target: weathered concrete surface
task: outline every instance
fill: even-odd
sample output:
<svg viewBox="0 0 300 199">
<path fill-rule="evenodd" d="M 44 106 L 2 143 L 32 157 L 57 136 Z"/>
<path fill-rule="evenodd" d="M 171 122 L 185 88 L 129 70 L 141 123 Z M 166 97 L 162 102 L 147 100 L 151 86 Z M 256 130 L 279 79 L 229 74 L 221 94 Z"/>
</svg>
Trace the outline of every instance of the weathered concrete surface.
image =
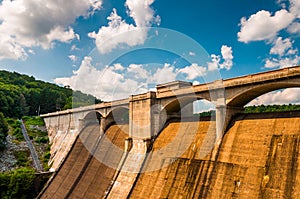
<svg viewBox="0 0 300 199">
<path fill-rule="evenodd" d="M 95 105 L 66 110 L 42 115 L 46 125 L 49 139 L 51 146 L 50 150 L 51 154 L 49 165 L 51 164 L 51 168 L 54 170 L 58 169 L 66 156 L 69 152 L 73 144 L 79 133 L 86 124 L 91 123 L 99 122 L 96 113 L 102 118 L 107 118 L 101 124 L 105 130 L 105 126 L 110 124 L 114 121 L 111 117 L 112 112 L 117 109 L 128 109 L 128 100 L 126 99 L 124 100 L 119 100 L 112 102 L 107 102 Z"/>
<path fill-rule="evenodd" d="M 88 151 L 82 145 L 81 141 L 77 140 L 70 153 L 40 198 L 100 198 L 104 197 L 113 198 L 243 198 L 299 198 L 300 192 L 300 167 L 299 163 L 300 153 L 300 111 L 295 112 L 254 114 L 241 114 L 232 121 L 218 148 L 210 149 L 215 140 L 215 121 L 204 120 L 200 121 L 170 122 L 156 138 L 151 149 L 159 153 L 147 156 L 144 165 L 141 169 L 142 173 L 134 176 L 129 176 L 121 175 L 123 179 L 116 177 L 117 171 L 100 163 L 95 158 L 86 164 L 90 156 Z M 119 127 L 110 127 L 106 133 L 112 137 L 119 135 L 115 144 L 121 147 L 122 143 L 125 143 L 126 135 L 121 133 Z M 90 126 L 82 138 L 95 144 L 95 138 L 99 135 L 96 126 Z M 104 146 L 100 153 L 108 153 L 105 157 L 109 160 L 115 153 Z M 114 189 L 112 183 L 124 184 Z M 121 155 L 113 161 L 122 161 Z M 170 149 L 162 150 L 171 144 L 173 144 Z M 183 149 L 184 144 L 188 142 L 188 147 Z M 212 153 L 216 152 L 216 157 L 212 158 Z M 163 167 L 158 170 L 150 170 L 158 167 Z M 101 148 L 101 142 L 99 142 L 98 148 Z"/>
<path fill-rule="evenodd" d="M 111 190 L 110 191 L 107 198 L 111 199 L 120 198 L 126 198 L 129 194 L 138 176 L 138 174 L 141 168 L 143 163 L 146 156 L 146 142 L 143 142 L 143 140 L 139 141 L 134 140 L 134 142 L 140 142 L 138 143 L 133 143 L 133 147 L 127 155 L 126 153 L 126 158 L 124 164 L 123 164 L 120 172 L 115 180 Z"/>
<path fill-rule="evenodd" d="M 300 140 L 300 112 L 285 113 L 259 114 L 241 115 L 235 120 L 224 137 L 219 149 L 217 151 L 217 158 L 215 162 L 210 159 L 210 154 L 203 158 L 197 154 L 197 150 L 204 139 L 205 131 L 210 122 L 201 122 L 199 130 L 195 139 L 196 147 L 190 147 L 183 155 L 168 166 L 158 171 L 141 174 L 134 187 L 129 198 L 237 198 L 299 198 L 300 186 L 299 182 L 300 178 L 299 154 Z M 157 139 L 154 144 L 154 150 L 164 144 L 169 139 L 169 135 L 179 124 L 173 123 L 168 126 Z M 159 163 L 150 160 L 146 166 Z"/>
<path fill-rule="evenodd" d="M 105 196 L 110 187 L 116 173 L 116 169 L 112 166 L 118 165 L 123 154 L 118 152 L 118 149 L 124 150 L 124 140 L 128 135 L 123 132 L 128 132 L 128 125 L 119 125 L 121 126 L 114 125 L 108 128 L 105 134 L 106 138 L 111 141 L 104 140 L 104 136 L 100 134 L 99 125 L 91 125 L 86 127 L 77 138 L 70 152 L 59 169 L 48 183 L 39 197 L 40 198 L 97 198 L 101 198 Z M 98 160 L 102 158 L 105 158 L 106 163 L 111 163 L 112 167 L 106 165 Z M 117 145 L 117 148 L 112 147 Z"/>
</svg>

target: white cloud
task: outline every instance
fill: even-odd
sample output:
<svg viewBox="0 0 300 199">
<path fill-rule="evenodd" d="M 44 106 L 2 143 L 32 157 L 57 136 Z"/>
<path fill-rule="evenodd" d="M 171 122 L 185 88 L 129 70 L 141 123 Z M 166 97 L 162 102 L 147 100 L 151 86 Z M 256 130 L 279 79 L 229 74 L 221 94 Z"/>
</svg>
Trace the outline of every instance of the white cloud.
<svg viewBox="0 0 300 199">
<path fill-rule="evenodd" d="M 77 71 L 73 71 L 73 75 L 70 77 L 56 78 L 54 82 L 61 85 L 68 86 L 67 85 L 76 90 L 80 90 L 80 91 L 94 95 L 103 100 L 108 101 L 125 98 L 132 94 L 137 94 L 147 92 L 150 86 L 168 82 L 175 80 L 178 73 L 176 72 L 175 67 L 169 64 L 164 64 L 164 66 L 153 71 L 152 72 L 148 71 L 146 66 L 135 64 L 131 64 L 126 68 L 119 63 L 112 66 L 108 66 L 100 70 L 96 69 L 92 64 L 92 57 L 85 57 Z"/>
<path fill-rule="evenodd" d="M 293 47 L 293 41 L 290 40 L 290 38 L 282 39 L 282 37 L 278 37 L 273 43 L 273 45 L 271 49 L 270 48 L 270 53 L 271 57 L 267 58 L 264 67 L 267 68 L 280 68 L 294 66 L 298 65 L 300 62 L 300 58 L 297 53 L 298 53 L 298 49 Z"/>
<path fill-rule="evenodd" d="M 300 103 L 300 88 L 290 88 L 279 91 L 274 91 L 263 95 L 251 101 L 248 105 L 258 105 L 265 104 L 263 105 L 276 104 L 289 104 Z"/>
<path fill-rule="evenodd" d="M 17 59 L 26 60 L 28 56 L 28 55 L 24 48 L 13 39 L 12 39 L 7 35 L 2 35 L 0 31 L 1 36 L 0 39 L 0 60 L 3 59 Z"/>
<path fill-rule="evenodd" d="M 3 0 L 0 4 L 0 33 L 1 37 L 0 46 L 0 59 L 8 58 L 9 59 L 25 59 L 28 57 L 27 48 L 38 46 L 40 46 L 46 49 L 53 47 L 54 41 L 66 42 L 79 37 L 70 26 L 78 16 L 88 16 L 96 10 L 100 9 L 102 1 L 98 0 L 91 0 L 87 1 L 77 0 L 69 0 L 67 5 L 64 0 L 54 0 L 45 2 L 41 0 L 16 0 L 12 1 L 8 0 Z M 3 49 L 7 49 L 5 53 Z"/>
<path fill-rule="evenodd" d="M 182 73 L 187 75 L 187 80 L 193 80 L 197 78 L 205 75 L 207 71 L 207 69 L 206 68 L 195 63 L 191 64 L 190 66 L 186 66 L 186 67 L 179 70 L 179 71 L 177 72 Z"/>
<path fill-rule="evenodd" d="M 211 62 L 208 62 L 208 70 L 211 71 L 218 70 L 219 68 L 220 63 L 221 59 L 219 55 L 211 54 Z"/>
<path fill-rule="evenodd" d="M 288 32 L 294 34 L 299 34 L 300 36 L 300 23 L 299 22 L 295 22 L 291 24 L 288 28 Z"/>
<path fill-rule="evenodd" d="M 125 68 L 119 63 L 117 63 L 113 65 L 114 70 L 121 71 L 125 70 Z"/>
<path fill-rule="evenodd" d="M 271 55 L 265 59 L 265 63 L 264 68 L 270 68 L 287 67 L 297 65 L 300 63 L 300 58 L 298 55 L 298 49 L 293 47 L 293 41 L 289 38 L 284 39 L 280 36 L 277 36 L 281 33 L 280 31 L 284 30 L 289 33 L 296 34 L 300 34 L 300 23 L 296 21 L 300 16 L 300 0 L 289 0 L 290 5 L 289 10 L 286 10 L 286 2 L 282 0 L 278 0 L 277 3 L 281 5 L 284 8 L 278 11 L 273 15 L 268 11 L 262 10 L 252 15 L 247 20 L 244 16 L 241 20 L 241 28 L 239 33 L 238 31 L 238 40 L 247 43 L 253 41 L 267 41 L 267 44 L 271 44 L 272 46 L 269 53 Z"/>
<path fill-rule="evenodd" d="M 35 55 L 33 54 L 35 54 L 34 50 L 30 49 L 29 48 L 28 53 Z"/>
<path fill-rule="evenodd" d="M 169 82 L 174 81 L 175 81 L 177 74 L 178 74 L 174 66 L 173 66 L 169 64 L 165 63 L 163 67 L 162 68 L 158 68 L 155 73 L 151 76 L 150 81 L 152 83 L 160 84 Z"/>
<path fill-rule="evenodd" d="M 230 70 L 233 64 L 233 62 L 232 47 L 229 47 L 225 45 L 222 45 L 221 50 L 221 54 L 224 61 L 221 65 L 220 63 L 220 68 L 223 69 Z"/>
<path fill-rule="evenodd" d="M 108 101 L 124 98 L 128 98 L 129 95 L 146 92 L 154 86 L 158 84 L 174 81 L 177 79 L 192 81 L 196 84 L 200 83 L 197 78 L 206 75 L 207 68 L 194 63 L 181 69 L 177 68 L 173 65 L 166 63 L 157 67 L 151 67 L 147 64 L 144 65 L 140 64 L 130 64 L 125 67 L 121 63 L 116 63 L 111 66 L 107 66 L 99 70 L 94 66 L 92 64 L 92 57 L 85 57 L 82 62 L 78 70 L 73 72 L 73 76 L 69 77 L 57 78 L 55 82 L 62 85 L 67 86 L 67 85 L 76 90 L 77 90 L 94 95 L 103 100 Z M 218 61 L 217 66 L 218 67 L 226 62 L 226 60 L 231 60 L 233 59 L 231 47 L 226 46 L 222 46 L 221 51 L 223 62 Z"/>
<path fill-rule="evenodd" d="M 189 54 L 191 56 L 195 56 L 196 55 L 195 52 L 190 51 Z"/>
<path fill-rule="evenodd" d="M 55 83 L 63 85 L 68 85 L 72 88 L 87 93 L 97 96 L 103 100 L 108 101 L 116 99 L 127 98 L 130 93 L 140 92 L 144 90 L 138 88 L 138 82 L 133 80 L 124 78 L 123 74 L 117 72 L 115 67 L 106 67 L 101 70 L 97 70 L 92 64 L 92 57 L 85 57 L 81 64 L 80 68 L 76 71 L 74 71 L 72 77 L 58 78 L 54 79 Z"/>
<path fill-rule="evenodd" d="M 287 0 L 276 0 L 276 3 L 282 7 L 282 8 L 286 9 L 287 8 L 286 1 Z"/>
<path fill-rule="evenodd" d="M 144 80 L 148 78 L 150 74 L 149 73 L 148 71 L 143 68 L 143 65 L 139 64 L 130 64 L 128 68 L 127 69 L 128 72 L 133 74 L 136 80 L 137 79 L 144 79 Z"/>
<path fill-rule="evenodd" d="M 300 18 L 300 1 L 298 0 L 290 0 L 290 5 L 291 3 L 290 8 L 290 12 L 296 16 L 298 18 Z"/>
<path fill-rule="evenodd" d="M 275 13 L 273 17 L 269 11 L 262 10 L 252 15 L 247 20 L 244 16 L 240 21 L 241 29 L 239 33 L 238 31 L 238 39 L 239 41 L 247 43 L 253 41 L 271 40 L 275 38 L 280 30 L 287 28 L 292 22 L 295 18 L 293 14 L 289 13 L 287 10 L 283 9 L 276 12 Z"/>
<path fill-rule="evenodd" d="M 196 100 L 198 101 L 194 101 L 193 104 L 193 112 L 196 113 L 206 112 L 208 111 L 215 110 L 215 105 L 212 103 L 206 100 Z"/>
<path fill-rule="evenodd" d="M 277 55 L 282 56 L 286 54 L 296 54 L 298 50 L 292 49 L 292 43 L 290 39 L 288 38 L 287 38 L 283 40 L 282 37 L 278 37 L 276 41 L 275 40 L 274 45 L 272 48 L 271 47 L 270 54 L 274 54 Z"/>
<path fill-rule="evenodd" d="M 154 23 L 160 23 L 160 16 L 154 16 L 154 10 L 150 7 L 154 0 L 147 0 L 143 1 L 139 0 L 127 0 L 125 4 L 128 9 L 128 13 L 134 20 L 135 24 L 129 24 L 124 21 L 117 13 L 116 9 L 114 8 L 111 14 L 107 19 L 109 20 L 108 26 L 103 26 L 99 29 L 97 33 L 95 31 L 88 34 L 89 37 L 96 40 L 96 45 L 100 53 L 104 54 L 110 52 L 114 49 L 120 45 L 124 44 L 130 46 L 134 46 L 139 45 L 144 43 L 147 37 L 147 32 L 148 30 L 144 27 L 150 27 Z"/>
<path fill-rule="evenodd" d="M 299 64 L 300 62 L 300 57 L 297 55 L 296 55 L 292 57 L 276 58 L 270 58 L 266 59 L 266 62 L 264 66 L 266 68 L 281 68 L 295 66 Z"/>
<path fill-rule="evenodd" d="M 73 62 L 75 62 L 77 59 L 78 58 L 74 55 L 69 55 L 68 58 Z"/>
<path fill-rule="evenodd" d="M 199 81 L 195 80 L 195 82 L 194 80 L 192 84 L 195 85 L 199 85 L 201 83 Z"/>
<path fill-rule="evenodd" d="M 71 51 L 78 50 L 79 50 L 79 47 L 78 49 L 76 45 L 72 45 L 70 49 Z"/>
<path fill-rule="evenodd" d="M 223 69 L 230 70 L 233 65 L 233 57 L 232 52 L 233 54 L 232 47 L 228 47 L 227 45 L 222 45 L 221 50 L 221 56 L 219 55 L 212 54 L 211 57 L 212 61 L 208 63 L 208 69 L 209 71 L 213 71 L 219 69 Z M 222 55 L 222 60 L 221 58 Z M 222 61 L 224 62 L 221 62 Z"/>
<path fill-rule="evenodd" d="M 75 38 L 77 38 L 79 41 L 79 35 L 77 34 L 75 34 L 74 30 L 71 28 L 70 28 L 67 30 L 63 29 L 63 27 L 56 27 L 50 31 L 49 34 L 46 35 L 45 40 L 44 42 L 40 44 L 44 49 L 52 48 L 54 44 L 53 41 L 58 41 L 66 43 L 69 42 Z"/>
<path fill-rule="evenodd" d="M 130 46 L 133 46 L 141 44 L 145 41 L 147 34 L 147 33 L 146 29 L 140 29 L 135 26 L 131 24 L 127 24 L 117 13 L 115 8 L 109 17 L 107 18 L 109 21 L 108 26 L 104 26 L 99 29 L 98 33 L 94 32 L 89 33 L 88 36 L 96 40 L 96 45 L 100 53 L 104 54 L 110 52 L 119 45 L 122 44 L 126 44 Z"/>
<path fill-rule="evenodd" d="M 138 0 L 127 0 L 125 3 L 129 10 L 128 10 L 130 17 L 132 17 L 134 20 L 136 26 L 139 27 L 147 27 L 151 26 L 151 23 L 156 19 L 154 16 L 155 13 L 154 12 L 150 5 L 153 4 L 154 0 L 142 0 L 144 1 Z"/>
</svg>

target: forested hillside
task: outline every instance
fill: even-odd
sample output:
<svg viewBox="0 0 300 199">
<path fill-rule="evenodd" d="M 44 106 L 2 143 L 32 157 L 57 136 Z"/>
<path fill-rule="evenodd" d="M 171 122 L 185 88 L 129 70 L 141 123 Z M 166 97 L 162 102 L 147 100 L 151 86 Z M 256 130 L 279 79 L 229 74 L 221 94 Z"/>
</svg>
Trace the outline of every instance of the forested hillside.
<svg viewBox="0 0 300 199">
<path fill-rule="evenodd" d="M 32 116 L 40 114 L 52 112 L 65 109 L 88 105 L 101 102 L 102 101 L 90 95 L 84 94 L 79 91 L 73 91 L 69 88 L 57 86 L 57 85 L 37 80 L 32 76 L 23 75 L 15 72 L 0 71 L 0 111 L 7 117 L 21 118 L 21 116 L 28 115 Z"/>
</svg>

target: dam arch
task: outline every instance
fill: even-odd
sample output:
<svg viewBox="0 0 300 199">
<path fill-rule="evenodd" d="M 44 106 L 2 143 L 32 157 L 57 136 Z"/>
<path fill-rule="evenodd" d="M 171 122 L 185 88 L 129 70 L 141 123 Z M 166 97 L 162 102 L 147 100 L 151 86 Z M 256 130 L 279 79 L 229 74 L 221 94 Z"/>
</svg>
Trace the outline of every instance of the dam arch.
<svg viewBox="0 0 300 199">
<path fill-rule="evenodd" d="M 102 120 L 101 122 L 101 126 L 104 132 L 112 125 L 116 124 L 117 125 L 129 124 L 129 111 L 128 107 L 117 107 L 110 109 L 110 110 Z M 127 132 L 126 132 L 127 134 L 129 133 Z"/>
<path fill-rule="evenodd" d="M 169 102 L 165 105 L 162 107 L 162 111 L 164 110 L 166 113 L 168 117 L 168 119 L 172 119 L 170 118 L 175 117 L 179 118 L 183 116 L 192 116 L 193 114 L 193 102 L 200 100 L 204 100 L 201 98 L 199 98 L 195 96 L 185 96 L 183 97 L 179 97 Z"/>
<path fill-rule="evenodd" d="M 118 107 L 111 109 L 107 114 L 105 118 L 107 119 L 111 119 L 115 121 L 117 123 L 123 123 L 127 122 L 128 124 L 129 118 L 129 108 L 127 107 Z"/>
<path fill-rule="evenodd" d="M 103 119 L 103 116 L 99 112 L 95 110 L 96 111 L 91 111 L 86 114 L 83 119 L 83 125 L 86 126 L 90 124 L 100 124 L 101 120 L 102 117 Z"/>
<path fill-rule="evenodd" d="M 233 97 L 229 100 L 227 102 L 227 106 L 232 107 L 239 107 L 241 108 L 256 98 L 263 95 L 276 90 L 290 88 L 300 87 L 300 81 L 294 81 L 286 80 L 282 82 L 273 82 L 265 83 L 260 85 L 252 86 L 249 88 L 245 89 L 238 93 Z"/>
</svg>

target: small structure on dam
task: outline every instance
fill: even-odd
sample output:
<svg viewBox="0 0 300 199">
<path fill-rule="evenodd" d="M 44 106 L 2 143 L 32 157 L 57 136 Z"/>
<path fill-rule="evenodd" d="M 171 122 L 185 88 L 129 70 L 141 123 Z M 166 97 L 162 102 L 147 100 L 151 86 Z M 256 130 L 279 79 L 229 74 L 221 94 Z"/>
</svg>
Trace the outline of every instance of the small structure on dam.
<svg viewBox="0 0 300 199">
<path fill-rule="evenodd" d="M 45 121 L 52 144 L 51 151 L 52 166 L 56 171 L 52 178 L 38 197 L 43 198 L 297 198 L 300 194 L 300 179 L 298 159 L 300 158 L 300 112 L 296 112 L 261 114 L 242 114 L 243 106 L 256 97 L 274 90 L 300 86 L 300 66 L 287 68 L 194 86 L 189 83 L 179 81 L 156 86 L 158 91 L 130 96 L 126 99 L 42 115 Z M 193 102 L 200 99 L 204 99 L 216 104 L 216 115 L 211 118 L 193 118 Z"/>
</svg>

